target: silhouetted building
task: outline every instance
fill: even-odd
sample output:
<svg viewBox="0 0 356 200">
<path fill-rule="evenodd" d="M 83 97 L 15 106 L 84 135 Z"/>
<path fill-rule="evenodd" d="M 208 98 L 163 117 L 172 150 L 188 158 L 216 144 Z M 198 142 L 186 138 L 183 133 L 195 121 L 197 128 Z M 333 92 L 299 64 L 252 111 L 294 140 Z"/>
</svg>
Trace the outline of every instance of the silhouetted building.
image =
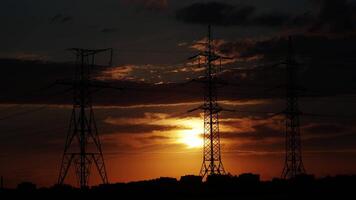
<svg viewBox="0 0 356 200">
<path fill-rule="evenodd" d="M 35 191 L 37 188 L 36 184 L 29 182 L 23 182 L 19 184 L 18 183 L 17 190 L 22 191 Z"/>
<path fill-rule="evenodd" d="M 166 177 L 160 177 L 160 178 L 147 181 L 146 183 L 151 184 L 158 185 L 164 187 L 176 186 L 178 184 L 178 180 L 176 178 Z"/>
<path fill-rule="evenodd" d="M 51 189 L 59 191 L 69 191 L 74 189 L 74 187 L 70 185 L 66 184 L 57 184 L 52 187 L 51 188 Z"/>
<path fill-rule="evenodd" d="M 259 175 L 253 174 L 241 174 L 240 176 L 224 175 L 219 175 L 209 176 L 207 182 L 202 182 L 198 176 L 189 175 L 181 177 L 180 181 L 174 178 L 164 177 L 150 180 L 127 183 L 104 184 L 83 190 L 66 185 L 56 185 L 50 188 L 42 188 L 36 189 L 36 185 L 29 182 L 25 182 L 18 185 L 17 189 L 4 189 L 0 194 L 0 199 L 5 196 L 14 197 L 23 195 L 27 198 L 41 197 L 43 199 L 50 199 L 60 197 L 64 199 L 69 197 L 91 198 L 96 197 L 99 199 L 106 199 L 114 197 L 131 197 L 128 199 L 154 199 L 158 200 L 162 199 L 167 200 L 180 199 L 195 199 L 193 200 L 203 199 L 207 200 L 212 199 L 216 200 L 233 199 L 264 199 L 268 200 L 303 199 L 350 199 L 354 194 L 354 184 L 356 181 L 356 176 L 349 176 L 345 175 L 341 176 L 320 178 L 316 179 L 310 175 L 302 175 L 298 176 L 293 179 L 274 179 L 271 181 L 260 181 Z"/>
<path fill-rule="evenodd" d="M 189 185 L 200 185 L 202 182 L 202 176 L 190 175 L 184 175 L 186 176 L 182 176 L 180 179 L 180 183 L 182 184 Z"/>
<path fill-rule="evenodd" d="M 209 175 L 207 178 L 206 182 L 209 184 L 217 185 L 224 184 L 232 184 L 235 178 L 231 175 L 230 174 L 226 175 L 220 175 L 214 174 L 216 175 Z"/>
<path fill-rule="evenodd" d="M 302 174 L 300 174 L 296 176 L 292 179 L 290 180 L 294 182 L 303 184 L 304 183 L 311 183 L 315 181 L 315 179 L 314 175 Z"/>
<path fill-rule="evenodd" d="M 260 175 L 256 174 L 248 173 L 243 174 L 239 175 L 238 180 L 240 182 L 246 184 L 256 184 L 260 183 Z"/>
</svg>

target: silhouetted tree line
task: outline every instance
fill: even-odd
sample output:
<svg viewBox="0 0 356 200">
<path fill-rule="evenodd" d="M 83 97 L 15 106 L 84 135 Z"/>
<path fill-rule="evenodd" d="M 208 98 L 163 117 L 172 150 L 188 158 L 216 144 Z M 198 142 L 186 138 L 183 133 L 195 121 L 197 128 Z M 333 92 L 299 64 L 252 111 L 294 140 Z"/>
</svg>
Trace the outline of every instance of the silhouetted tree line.
<svg viewBox="0 0 356 200">
<path fill-rule="evenodd" d="M 279 179 L 276 178 L 270 181 L 261 181 L 259 175 L 253 174 L 241 174 L 240 176 L 224 175 L 209 176 L 204 182 L 200 176 L 190 175 L 181 177 L 180 181 L 174 178 L 164 177 L 152 180 L 124 183 L 108 184 L 95 186 L 85 189 L 80 189 L 67 185 L 57 185 L 47 188 L 37 188 L 35 184 L 28 182 L 24 182 L 19 184 L 16 189 L 1 189 L 0 196 L 16 196 L 56 198 L 57 197 L 91 197 L 121 199 L 176 199 L 260 199 L 316 199 L 355 199 L 356 183 L 356 175 L 341 175 L 333 177 L 316 178 L 312 175 L 301 175 L 289 180 Z"/>
</svg>

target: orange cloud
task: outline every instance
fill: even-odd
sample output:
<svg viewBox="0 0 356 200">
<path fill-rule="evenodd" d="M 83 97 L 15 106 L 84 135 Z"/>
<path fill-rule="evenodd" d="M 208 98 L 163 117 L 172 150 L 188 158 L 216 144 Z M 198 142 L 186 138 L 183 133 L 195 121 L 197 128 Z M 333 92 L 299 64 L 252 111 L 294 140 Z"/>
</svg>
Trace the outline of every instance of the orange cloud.
<svg viewBox="0 0 356 200">
<path fill-rule="evenodd" d="M 123 66 L 113 67 L 101 72 L 96 78 L 99 80 L 105 81 L 106 80 L 126 80 L 131 79 L 130 76 L 130 75 L 133 71 L 135 67 L 136 66 L 130 65 L 127 65 Z"/>
<path fill-rule="evenodd" d="M 213 50 L 217 55 L 226 58 L 224 59 L 218 60 L 213 62 L 213 64 L 218 65 L 225 65 L 237 62 L 247 62 L 259 60 L 265 57 L 262 55 L 255 55 L 247 57 L 242 56 L 242 53 L 256 44 L 257 40 L 250 39 L 246 39 L 235 42 L 230 42 L 225 40 L 219 39 L 214 39 L 216 40 L 212 40 L 212 46 Z M 197 41 L 190 45 L 190 49 L 197 50 L 203 52 L 205 52 L 207 48 L 207 42 L 208 42 L 206 37 L 202 39 Z M 199 59 L 196 60 L 191 62 L 190 65 L 198 65 L 199 61 Z M 202 56 L 200 59 L 200 63 L 204 63 L 204 59 Z M 228 58 L 230 59 L 225 59 Z"/>
</svg>

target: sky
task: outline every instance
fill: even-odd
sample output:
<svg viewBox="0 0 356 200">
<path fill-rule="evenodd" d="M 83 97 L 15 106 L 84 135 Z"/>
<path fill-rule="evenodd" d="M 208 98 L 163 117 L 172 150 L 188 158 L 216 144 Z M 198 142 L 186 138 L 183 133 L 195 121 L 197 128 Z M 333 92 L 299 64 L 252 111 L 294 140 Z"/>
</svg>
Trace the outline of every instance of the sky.
<svg viewBox="0 0 356 200">
<path fill-rule="evenodd" d="M 191 109 L 199 106 L 203 99 L 203 86 L 197 80 L 204 75 L 204 68 L 187 59 L 205 49 L 202 44 L 206 39 L 208 23 L 212 25 L 213 43 L 214 49 L 219 55 L 232 58 L 223 62 L 219 77 L 226 84 L 219 88 L 219 99 L 222 107 L 255 112 L 222 113 L 220 127 L 222 147 L 222 160 L 226 171 L 234 175 L 250 172 L 260 174 L 263 180 L 281 176 L 284 162 L 284 125 L 283 116 L 270 116 L 263 113 L 280 113 L 285 107 L 283 86 L 285 82 L 285 67 L 271 67 L 287 57 L 287 37 L 292 34 L 296 59 L 301 63 L 298 75 L 300 84 L 304 89 L 300 99 L 300 109 L 305 113 L 320 115 L 312 117 L 307 115 L 301 117 L 301 129 L 304 164 L 307 172 L 320 176 L 356 173 L 356 127 L 354 123 L 356 114 L 355 97 L 356 7 L 355 0 L 208 0 L 107 0 L 103 1 L 87 0 L 36 0 L 3 0 L 0 9 L 0 64 L 2 68 L 0 79 L 0 174 L 4 176 L 5 184 L 13 186 L 22 181 L 31 181 L 41 186 L 49 186 L 56 183 L 71 113 L 72 93 L 66 87 L 52 84 L 59 80 L 72 78 L 74 73 L 74 56 L 67 48 L 114 48 L 113 66 L 107 66 L 108 54 L 99 56 L 93 70 L 93 79 L 113 84 L 123 90 L 104 89 L 93 93 L 94 109 L 101 139 L 110 182 L 125 182 L 156 178 L 162 176 L 177 177 L 188 174 L 198 174 L 202 163 L 202 148 L 203 116 L 200 112 L 186 113 Z M 90 184 L 99 184 L 98 175 L 93 172 Z M 70 173 L 67 183 L 76 183 Z"/>
</svg>

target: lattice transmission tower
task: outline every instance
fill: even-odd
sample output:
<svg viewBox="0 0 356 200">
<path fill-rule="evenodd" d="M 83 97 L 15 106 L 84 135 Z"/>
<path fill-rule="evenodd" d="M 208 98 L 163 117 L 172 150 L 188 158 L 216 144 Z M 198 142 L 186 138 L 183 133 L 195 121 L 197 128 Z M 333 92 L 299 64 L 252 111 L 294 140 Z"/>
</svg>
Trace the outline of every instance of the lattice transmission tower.
<svg viewBox="0 0 356 200">
<path fill-rule="evenodd" d="M 302 114 L 299 109 L 298 98 L 298 94 L 301 88 L 298 85 L 297 77 L 299 65 L 295 59 L 294 54 L 292 39 L 292 37 L 289 37 L 288 44 L 289 42 L 288 55 L 286 62 L 286 73 L 287 77 L 286 94 L 286 110 L 284 111 L 285 117 L 285 124 L 286 128 L 285 135 L 285 163 L 284 168 L 282 174 L 282 178 L 287 179 L 293 178 L 298 175 L 306 173 L 303 163 L 302 158 L 302 150 L 300 130 L 300 115 Z"/>
<path fill-rule="evenodd" d="M 74 48 L 69 50 L 74 52 L 76 56 L 76 70 L 74 80 L 68 80 L 58 81 L 59 84 L 71 86 L 74 92 L 73 99 L 73 106 L 70 123 L 66 139 L 64 151 L 58 179 L 58 184 L 63 184 L 70 168 L 73 166 L 75 170 L 80 188 L 87 188 L 89 185 L 89 177 L 91 173 L 91 168 L 93 164 L 98 172 L 103 184 L 108 183 L 108 179 L 100 140 L 93 112 L 91 91 L 93 87 L 105 88 L 105 85 L 96 82 L 91 79 L 91 69 L 95 64 L 95 56 L 100 53 L 109 51 L 111 55 L 110 58 L 110 64 L 112 61 L 112 49 L 97 49 L 93 50 L 89 49 L 84 49 Z"/>
<path fill-rule="evenodd" d="M 220 136 L 219 127 L 219 114 L 223 109 L 219 106 L 218 101 L 218 88 L 217 78 L 219 71 L 221 67 L 221 59 L 225 59 L 224 58 L 216 54 L 213 48 L 213 42 L 211 34 L 211 27 L 209 24 L 208 29 L 208 34 L 206 46 L 206 50 L 202 52 L 197 55 L 189 59 L 198 58 L 200 63 L 200 59 L 203 58 L 205 62 L 205 77 L 200 81 L 204 83 L 204 104 L 198 108 L 190 110 L 190 112 L 200 109 L 204 111 L 204 115 L 203 154 L 203 162 L 201 167 L 200 174 L 203 177 L 210 175 L 222 175 L 226 173 L 222 163 L 221 154 Z"/>
</svg>

